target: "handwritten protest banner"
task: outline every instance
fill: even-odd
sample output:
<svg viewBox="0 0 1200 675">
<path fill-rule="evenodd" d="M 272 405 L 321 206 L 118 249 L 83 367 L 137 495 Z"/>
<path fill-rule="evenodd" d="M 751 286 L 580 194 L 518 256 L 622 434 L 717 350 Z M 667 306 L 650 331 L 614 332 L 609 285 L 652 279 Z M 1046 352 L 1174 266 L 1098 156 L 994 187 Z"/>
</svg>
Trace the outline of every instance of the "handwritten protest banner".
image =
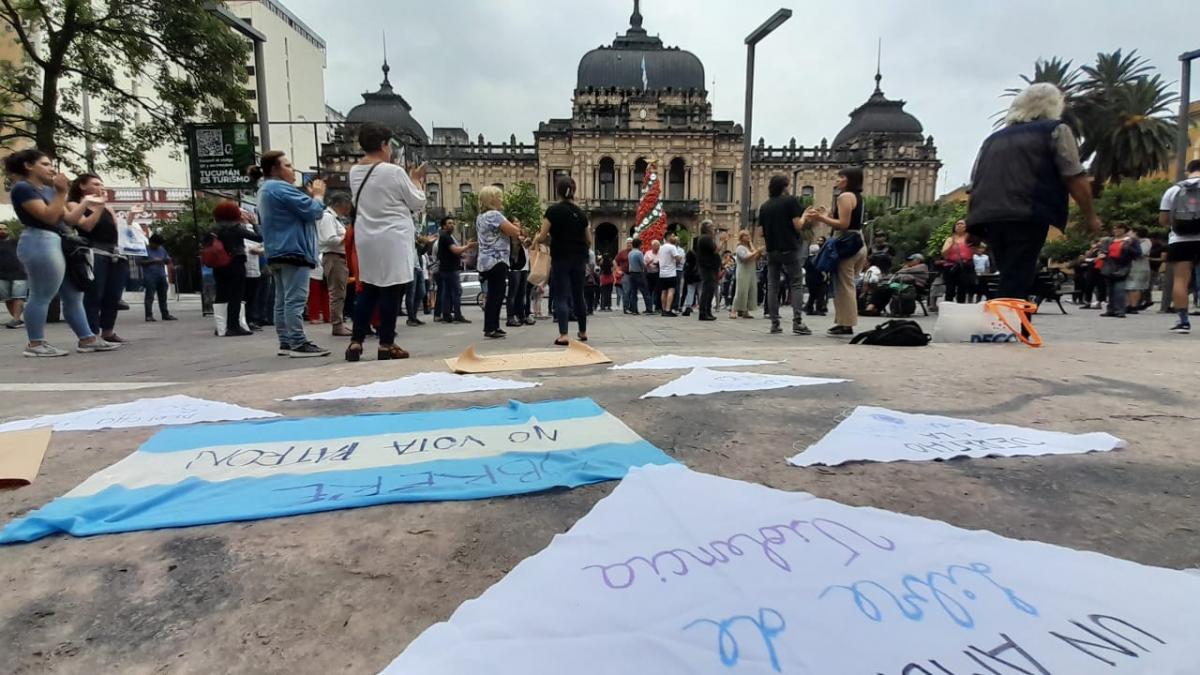
<svg viewBox="0 0 1200 675">
<path fill-rule="evenodd" d="M 940 522 L 874 509 L 850 507 L 815 497 L 702 474 L 677 465 L 635 469 L 584 518 L 540 553 L 525 560 L 477 599 L 464 602 L 447 621 L 428 628 L 384 671 L 387 675 L 488 673 L 492 675 L 651 673 L 658 675 L 720 673 L 823 675 L 1072 675 L 1098 673 L 1158 675 L 1196 673 L 1196 627 L 1200 625 L 1200 577 L 1050 545 L 1007 539 L 988 532 L 963 530 Z"/>
<path fill-rule="evenodd" d="M 277 417 L 278 413 L 253 409 L 222 402 L 195 398 L 183 395 L 141 399 L 126 403 L 107 405 L 74 412 L 50 415 L 0 424 L 0 432 L 22 430 L 49 426 L 56 431 L 84 431 L 114 428 L 129 428 L 151 426 L 187 425 L 205 422 L 241 420 L 273 417 Z"/>
<path fill-rule="evenodd" d="M 844 420 L 818 442 L 792 457 L 789 462 L 795 466 L 836 465 L 853 461 L 929 461 L 956 457 L 1025 456 L 1085 453 L 1095 451 L 1109 451 L 1126 446 L 1124 441 L 1107 433 L 1073 434 L 933 415 L 907 413 L 871 406 L 859 406 Z"/>
<path fill-rule="evenodd" d="M 0 533 L 0 543 L 32 541 L 57 532 L 85 535 L 257 519 L 394 502 L 469 499 L 534 492 L 560 486 L 570 487 L 622 477 L 631 466 L 674 462 L 588 398 L 528 404 L 514 402 L 502 407 L 322 418 L 291 419 L 162 430 L 136 452 L 93 476 L 59 499 L 7 525 Z"/>
</svg>

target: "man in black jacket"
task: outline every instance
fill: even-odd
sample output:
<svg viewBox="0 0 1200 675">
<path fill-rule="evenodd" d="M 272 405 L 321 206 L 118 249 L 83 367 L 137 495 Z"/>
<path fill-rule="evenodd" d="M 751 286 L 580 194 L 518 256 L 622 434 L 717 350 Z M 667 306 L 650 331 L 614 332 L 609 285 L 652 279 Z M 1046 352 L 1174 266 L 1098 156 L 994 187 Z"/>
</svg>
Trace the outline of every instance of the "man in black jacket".
<svg viewBox="0 0 1200 675">
<path fill-rule="evenodd" d="M 701 223 L 701 235 L 696 243 L 696 264 L 701 283 L 699 317 L 699 321 L 716 321 L 713 312 L 713 302 L 717 287 L 717 281 L 721 265 L 721 259 L 713 233 L 713 224 L 711 220 L 706 220 Z"/>
<path fill-rule="evenodd" d="M 1099 232 L 1102 225 L 1094 209 L 1090 180 L 1080 162 L 1077 142 L 1070 128 L 1060 120 L 1065 106 L 1063 94 L 1050 83 L 1033 84 L 1014 98 L 1004 127 L 985 140 L 972 171 L 968 219 L 968 232 L 987 241 L 1000 276 L 998 295 L 1003 298 L 1027 299 L 1033 290 L 1039 256 L 1050 226 L 1064 229 L 1068 215 L 1068 196 L 1073 197 L 1093 234 Z"/>
</svg>

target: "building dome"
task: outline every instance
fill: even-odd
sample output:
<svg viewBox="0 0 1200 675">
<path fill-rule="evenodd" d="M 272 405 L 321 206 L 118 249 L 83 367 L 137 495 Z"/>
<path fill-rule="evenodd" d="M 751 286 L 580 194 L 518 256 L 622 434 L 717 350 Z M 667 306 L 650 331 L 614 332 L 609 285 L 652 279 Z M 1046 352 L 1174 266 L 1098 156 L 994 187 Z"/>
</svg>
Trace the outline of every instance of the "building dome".
<svg viewBox="0 0 1200 675">
<path fill-rule="evenodd" d="M 882 136 L 894 141 L 919 143 L 924 141 L 922 125 L 914 116 L 904 111 L 905 101 L 887 99 L 880 87 L 881 75 L 877 73 L 875 90 L 870 99 L 850 113 L 851 120 L 835 138 L 832 147 L 836 149 L 868 136 Z"/>
<path fill-rule="evenodd" d="M 411 115 L 411 107 L 402 96 L 395 92 L 388 78 L 390 68 L 385 61 L 382 67 L 384 78 L 379 90 L 373 93 L 362 93 L 364 102 L 350 110 L 346 116 L 346 121 L 351 124 L 374 122 L 388 127 L 402 144 L 412 146 L 422 146 L 428 144 L 428 137 L 424 129 Z"/>
<path fill-rule="evenodd" d="M 661 90 L 668 89 L 705 91 L 705 76 L 703 64 L 694 54 L 685 50 L 664 47 L 661 39 L 648 35 L 643 25 L 637 0 L 630 21 L 630 26 L 625 35 L 617 37 L 611 46 L 603 46 L 585 53 L 579 64 L 576 90 L 615 88 L 641 90 Z"/>
</svg>

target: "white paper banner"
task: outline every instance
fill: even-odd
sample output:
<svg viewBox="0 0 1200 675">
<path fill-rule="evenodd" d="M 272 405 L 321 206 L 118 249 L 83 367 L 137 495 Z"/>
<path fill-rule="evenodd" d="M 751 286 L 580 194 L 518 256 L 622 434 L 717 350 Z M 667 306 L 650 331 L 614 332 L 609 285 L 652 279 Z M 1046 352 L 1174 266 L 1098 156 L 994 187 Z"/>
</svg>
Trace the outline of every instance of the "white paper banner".
<svg viewBox="0 0 1200 675">
<path fill-rule="evenodd" d="M 556 537 L 547 549 L 524 561 L 477 599 L 464 602 L 449 619 L 426 630 L 383 672 L 389 675 L 558 675 L 645 674 L 946 675 L 989 673 L 995 675 L 1180 675 L 1197 672 L 1196 631 L 1200 623 L 1200 577 L 1090 553 L 960 529 L 940 522 L 869 508 L 855 508 L 815 497 L 697 473 L 675 466 L 635 469 L 567 533 Z"/>
<path fill-rule="evenodd" d="M 696 368 L 692 372 L 647 393 L 642 398 L 700 395 L 722 392 L 766 390 L 800 386 L 843 383 L 849 380 L 742 372 L 716 371 L 703 368 Z"/>
<path fill-rule="evenodd" d="M 85 431 L 112 428 L 183 425 L 205 422 L 245 420 L 280 416 L 276 413 L 181 395 L 175 395 L 166 397 L 142 399 L 127 403 L 108 405 L 70 413 L 51 415 L 0 424 L 0 432 L 50 426 L 56 431 Z"/>
<path fill-rule="evenodd" d="M 780 362 L 772 361 L 700 356 L 684 356 L 669 354 L 620 365 L 609 368 L 615 370 L 657 370 L 730 367 L 741 367 L 776 364 Z"/>
<path fill-rule="evenodd" d="M 382 398 L 461 393 L 480 391 L 525 389 L 540 386 L 534 383 L 480 376 L 462 375 L 440 372 L 425 372 L 392 380 L 376 382 L 367 385 L 344 387 L 329 391 L 292 397 L 286 400 L 332 400 Z"/>
<path fill-rule="evenodd" d="M 1073 434 L 933 415 L 911 414 L 872 406 L 859 406 L 850 415 L 818 442 L 790 459 L 790 463 L 797 466 L 827 465 L 832 466 L 852 461 L 929 461 L 963 456 L 977 458 L 993 456 L 1024 456 L 1085 453 L 1095 451 L 1108 451 L 1126 446 L 1125 441 L 1106 433 Z"/>
</svg>

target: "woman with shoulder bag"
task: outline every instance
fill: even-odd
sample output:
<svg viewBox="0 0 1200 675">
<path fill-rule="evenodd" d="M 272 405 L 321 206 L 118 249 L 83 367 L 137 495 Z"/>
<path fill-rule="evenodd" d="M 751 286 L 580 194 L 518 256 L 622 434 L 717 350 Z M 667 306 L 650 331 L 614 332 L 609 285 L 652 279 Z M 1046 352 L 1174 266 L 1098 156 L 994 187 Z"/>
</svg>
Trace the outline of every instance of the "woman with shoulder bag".
<svg viewBox="0 0 1200 675">
<path fill-rule="evenodd" d="M 960 220 L 955 223 L 952 234 L 946 239 L 941 249 L 944 285 L 946 289 L 945 300 L 949 302 L 965 303 L 969 292 L 975 283 L 973 250 L 970 245 L 965 220 Z"/>
<path fill-rule="evenodd" d="M 835 325 L 827 332 L 831 336 L 852 336 L 858 321 L 858 308 L 855 280 L 864 268 L 867 256 L 861 233 L 866 214 L 865 201 L 862 196 L 863 172 L 860 167 L 848 167 L 839 171 L 835 187 L 840 192 L 831 215 L 826 214 L 824 207 L 809 209 L 805 215 L 809 218 L 828 225 L 835 231 L 839 257 L 837 270 L 833 277 L 835 313 Z"/>
<path fill-rule="evenodd" d="M 64 237 L 72 237 L 64 221 L 65 216 L 78 217 L 88 207 L 98 207 L 103 203 L 90 196 L 83 198 L 83 204 L 69 213 L 65 204 L 70 183 L 64 174 L 57 173 L 48 155 L 36 149 L 25 149 L 5 157 L 5 170 L 15 178 L 10 194 L 12 207 L 24 228 L 17 245 L 17 255 L 26 271 L 28 280 L 28 296 L 24 316 L 28 342 L 23 354 L 27 357 L 64 357 L 68 353 L 47 343 L 44 332 L 49 305 L 56 295 L 60 296 L 63 315 L 78 339 L 76 350 L 82 352 L 112 351 L 121 345 L 105 341 L 96 335 L 89 326 L 83 303 L 83 292 L 67 275 L 67 262 L 64 252 Z"/>
<path fill-rule="evenodd" d="M 115 326 L 129 271 L 128 260 L 119 253 L 117 224 L 114 214 L 106 205 L 106 192 L 101 178 L 93 173 L 84 173 L 74 179 L 69 188 L 66 205 L 65 222 L 76 229 L 92 251 L 93 269 L 93 281 L 84 293 L 84 308 L 91 331 L 110 343 L 124 342 L 115 332 Z"/>
</svg>

